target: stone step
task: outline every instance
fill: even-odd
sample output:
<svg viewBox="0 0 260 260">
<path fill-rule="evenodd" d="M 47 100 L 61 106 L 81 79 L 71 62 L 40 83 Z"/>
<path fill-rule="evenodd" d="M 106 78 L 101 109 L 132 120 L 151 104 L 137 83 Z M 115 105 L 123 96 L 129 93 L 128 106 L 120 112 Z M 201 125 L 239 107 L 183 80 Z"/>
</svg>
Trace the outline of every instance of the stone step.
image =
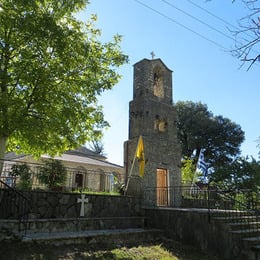
<svg viewBox="0 0 260 260">
<path fill-rule="evenodd" d="M 140 228 L 144 227 L 144 217 L 103 217 L 101 218 L 91 218 L 57 219 L 49 219 L 29 220 L 28 224 L 28 232 L 49 232 L 70 231 L 79 231 L 90 230 L 109 229 L 113 229 L 136 228 Z"/>
<path fill-rule="evenodd" d="M 217 210 L 212 209 L 211 211 L 210 209 L 210 214 L 214 217 L 232 217 L 230 218 L 237 217 L 246 216 L 250 216 L 254 215 L 254 211 L 247 211 L 231 210 Z"/>
<path fill-rule="evenodd" d="M 252 221 L 248 222 L 241 222 L 227 223 L 231 230 L 249 229 L 255 229 L 260 228 L 260 221 Z"/>
<path fill-rule="evenodd" d="M 136 228 L 145 228 L 145 218 L 140 216 L 132 217 L 113 217 L 91 218 L 64 218 L 42 219 L 28 219 L 27 221 L 21 222 L 17 220 L 0 220 L 0 231 L 3 230 L 7 233 L 12 233 L 16 236 L 21 236 L 26 233 L 39 233 L 68 232 L 77 232 L 89 230 L 119 229 Z"/>
<path fill-rule="evenodd" d="M 257 236 L 253 237 L 243 238 L 243 248 L 248 249 L 252 256 L 250 259 L 260 259 L 260 236 Z"/>
<path fill-rule="evenodd" d="M 251 247 L 251 249 L 254 253 L 255 259 L 260 259 L 260 244 L 256 245 L 255 245 Z"/>
<path fill-rule="evenodd" d="M 258 256 L 260 259 L 260 244 L 256 245 L 255 244 L 252 248 L 252 249 L 255 253 L 256 251 Z"/>
<path fill-rule="evenodd" d="M 255 246 L 260 245 L 260 234 L 259 236 L 255 236 L 244 238 L 243 239 L 243 244 L 247 247 Z"/>
<path fill-rule="evenodd" d="M 230 223 L 235 223 L 240 222 L 244 223 L 249 222 L 255 222 L 253 221 L 257 222 L 259 219 L 259 217 L 252 215 L 246 215 L 242 216 L 226 216 L 214 217 L 213 219 L 218 221 Z"/>
<path fill-rule="evenodd" d="M 120 244 L 128 244 L 142 242 L 156 241 L 161 239 L 164 233 L 160 230 L 156 229 L 132 228 L 127 229 L 113 229 L 95 230 L 91 230 L 75 232 L 50 232 L 32 233 L 28 233 L 23 237 L 21 241 L 25 243 L 50 244 L 54 245 L 73 244 L 78 244 L 85 243 L 83 244 L 93 245 L 97 244 L 100 246 L 107 246 L 113 244 L 119 245 Z"/>
<path fill-rule="evenodd" d="M 255 228 L 257 229 L 244 229 L 229 231 L 234 235 L 238 235 L 243 238 L 248 238 L 258 236 L 260 233 L 260 228 Z"/>
</svg>

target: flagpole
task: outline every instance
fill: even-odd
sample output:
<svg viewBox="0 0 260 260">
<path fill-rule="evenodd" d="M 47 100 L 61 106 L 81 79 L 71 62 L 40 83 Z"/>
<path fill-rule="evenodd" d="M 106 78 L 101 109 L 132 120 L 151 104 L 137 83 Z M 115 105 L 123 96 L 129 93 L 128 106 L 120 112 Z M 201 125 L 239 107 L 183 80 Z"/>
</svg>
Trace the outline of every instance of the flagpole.
<svg viewBox="0 0 260 260">
<path fill-rule="evenodd" d="M 201 153 L 202 149 L 200 149 L 200 151 L 198 159 L 196 166 L 196 167 L 193 177 L 191 185 L 190 192 L 191 194 L 195 181 L 195 180 L 197 176 L 198 164 L 200 156 L 201 158 Z"/>
<path fill-rule="evenodd" d="M 126 187 L 124 193 L 125 196 L 129 185 L 131 174 L 132 176 L 133 168 L 135 163 L 137 150 L 138 150 L 139 138 L 140 138 L 139 136 L 138 140 L 134 156 L 133 162 L 132 162 L 129 174 L 127 181 Z"/>
<path fill-rule="evenodd" d="M 131 167 L 129 175 L 127 181 L 127 183 L 124 193 L 125 196 L 129 185 L 131 175 L 132 175 L 134 165 L 136 158 L 136 156 L 134 156 L 134 159 L 131 165 Z"/>
<path fill-rule="evenodd" d="M 197 176 L 196 172 L 197 174 L 197 167 L 194 173 L 193 178 L 190 189 L 190 195 L 192 192 L 195 181 L 195 177 Z"/>
<path fill-rule="evenodd" d="M 198 164 L 201 153 L 201 148 L 200 151 L 198 159 L 196 166 L 196 168 L 193 176 L 192 183 L 193 184 L 194 184 L 196 176 L 197 176 Z"/>
</svg>

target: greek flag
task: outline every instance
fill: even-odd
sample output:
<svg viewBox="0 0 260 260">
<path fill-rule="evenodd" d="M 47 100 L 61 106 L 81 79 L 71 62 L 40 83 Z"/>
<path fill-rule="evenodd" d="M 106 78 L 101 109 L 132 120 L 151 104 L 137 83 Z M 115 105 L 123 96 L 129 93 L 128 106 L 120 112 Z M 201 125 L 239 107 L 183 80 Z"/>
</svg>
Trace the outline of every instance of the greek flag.
<svg viewBox="0 0 260 260">
<path fill-rule="evenodd" d="M 206 162 L 205 163 L 204 152 L 206 150 L 201 149 L 200 152 L 197 164 L 197 168 L 203 173 L 206 178 L 208 171 L 207 165 L 208 166 Z"/>
</svg>

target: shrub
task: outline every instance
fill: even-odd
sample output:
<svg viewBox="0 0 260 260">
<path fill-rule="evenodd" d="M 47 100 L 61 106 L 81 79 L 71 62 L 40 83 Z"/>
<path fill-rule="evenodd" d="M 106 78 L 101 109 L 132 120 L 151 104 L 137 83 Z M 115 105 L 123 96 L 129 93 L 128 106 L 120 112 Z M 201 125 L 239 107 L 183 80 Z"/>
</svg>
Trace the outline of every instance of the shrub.
<svg viewBox="0 0 260 260">
<path fill-rule="evenodd" d="M 67 175 L 67 171 L 66 169 L 59 160 L 58 160 L 51 159 L 46 161 L 44 166 L 41 167 L 38 174 L 38 178 L 41 183 L 47 185 L 47 187 L 51 190 L 61 190 L 65 184 L 66 182 Z"/>
<path fill-rule="evenodd" d="M 12 165 L 11 170 L 11 176 L 15 177 L 19 177 L 19 180 L 16 185 L 16 188 L 26 190 L 30 190 L 32 187 L 32 173 L 30 167 L 25 163 L 23 164 L 18 164 Z"/>
</svg>

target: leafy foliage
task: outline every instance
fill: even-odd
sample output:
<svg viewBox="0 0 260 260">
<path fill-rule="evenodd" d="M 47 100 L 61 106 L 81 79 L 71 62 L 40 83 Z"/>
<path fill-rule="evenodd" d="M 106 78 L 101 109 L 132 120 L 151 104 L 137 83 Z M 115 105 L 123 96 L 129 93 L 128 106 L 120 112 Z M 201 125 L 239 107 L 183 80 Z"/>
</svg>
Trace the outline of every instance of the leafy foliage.
<svg viewBox="0 0 260 260">
<path fill-rule="evenodd" d="M 223 165 L 222 167 L 218 167 L 214 173 L 211 177 L 211 182 L 213 182 L 221 185 L 225 188 L 230 189 L 249 189 L 255 191 L 260 191 L 260 161 L 256 161 L 253 157 L 252 159 L 241 157 L 237 157 L 235 160 L 228 164 Z"/>
<path fill-rule="evenodd" d="M 118 81 L 120 77 L 114 69 L 128 61 L 127 57 L 120 51 L 119 44 L 121 40 L 120 36 L 115 36 L 111 42 L 102 44 L 98 39 L 100 31 L 93 26 L 98 17 L 94 16 L 85 24 L 74 17 L 75 13 L 85 8 L 88 1 L 84 0 L 65 1 L 47 0 L 43 1 L 37 0 L 5 0 L 0 3 L 0 131 L 0 141 L 8 142 L 8 150 L 16 151 L 39 156 L 44 153 L 54 155 L 65 150 L 73 148 L 101 135 L 101 130 L 108 125 L 103 116 L 102 107 L 97 104 L 97 97 L 105 90 L 111 89 Z M 0 152 L 0 158 L 3 157 L 5 144 Z"/>
<path fill-rule="evenodd" d="M 182 176 L 182 182 L 185 184 L 191 184 L 193 180 L 195 171 L 196 170 L 196 166 L 193 160 L 187 157 L 185 157 L 182 161 L 182 166 L 181 170 Z"/>
<path fill-rule="evenodd" d="M 217 167 L 232 161 L 232 159 L 240 153 L 240 146 L 244 139 L 244 133 L 239 125 L 233 122 L 229 119 L 222 116 L 215 116 L 210 112 L 205 104 L 188 101 L 184 102 L 177 102 L 175 106 L 177 112 L 178 118 L 177 126 L 178 130 L 177 134 L 182 148 L 182 155 L 191 158 L 195 155 L 195 158 L 198 158 L 201 149 L 205 149 L 204 155 L 211 167 Z"/>
<path fill-rule="evenodd" d="M 46 184 L 49 189 L 54 190 L 61 188 L 65 185 L 67 176 L 67 171 L 66 169 L 59 160 L 58 160 L 51 159 L 46 161 L 44 166 L 40 168 L 40 170 L 38 174 L 39 181 L 44 184 Z"/>
<path fill-rule="evenodd" d="M 18 177 L 19 177 L 18 183 L 16 184 L 16 188 L 26 190 L 30 190 L 32 187 L 32 173 L 30 167 L 25 163 L 23 164 L 16 164 L 12 165 L 11 170 L 11 176 Z"/>
</svg>

